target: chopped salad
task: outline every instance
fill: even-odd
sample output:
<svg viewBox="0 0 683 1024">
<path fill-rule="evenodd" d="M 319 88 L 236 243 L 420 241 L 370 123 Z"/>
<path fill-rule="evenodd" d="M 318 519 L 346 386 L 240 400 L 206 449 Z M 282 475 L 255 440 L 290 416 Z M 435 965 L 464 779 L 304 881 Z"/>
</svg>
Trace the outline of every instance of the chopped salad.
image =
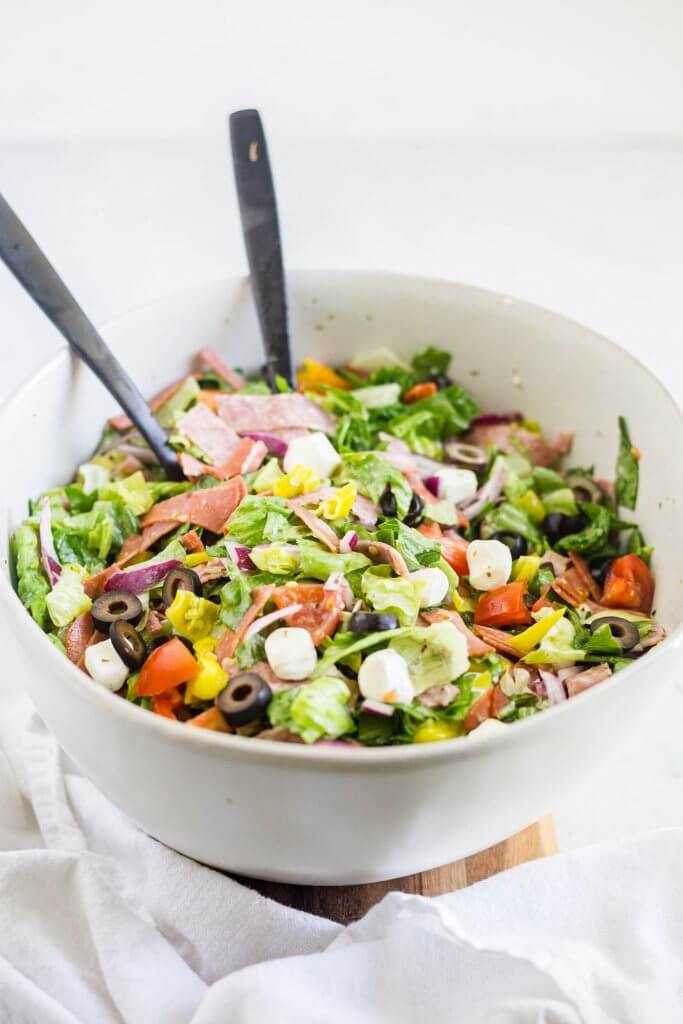
<svg viewBox="0 0 683 1024">
<path fill-rule="evenodd" d="M 212 348 L 200 352 L 196 369 L 149 402 L 176 452 L 186 480 L 171 483 L 125 414 L 110 418 L 96 451 L 71 482 L 29 502 L 29 516 L 12 534 L 17 595 L 54 645 L 93 681 L 148 712 L 197 728 L 290 742 L 377 746 L 449 740 L 506 726 L 578 695 L 618 672 L 664 638 L 654 618 L 650 550 L 631 514 L 637 500 L 640 454 L 620 418 L 615 482 L 597 478 L 592 467 L 571 466 L 571 434 L 549 438 L 521 412 L 482 411 L 467 390 L 449 376 L 450 354 L 431 346 L 406 362 L 387 349 L 365 352 L 336 369 L 307 359 L 298 373 L 296 392 L 279 379 L 277 392 L 231 369 Z"/>
</svg>

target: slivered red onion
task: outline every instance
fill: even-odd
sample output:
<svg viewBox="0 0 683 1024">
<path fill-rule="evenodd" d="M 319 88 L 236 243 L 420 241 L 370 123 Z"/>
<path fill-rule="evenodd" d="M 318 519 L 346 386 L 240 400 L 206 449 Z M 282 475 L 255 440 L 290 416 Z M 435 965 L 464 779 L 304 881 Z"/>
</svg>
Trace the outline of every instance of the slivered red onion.
<svg viewBox="0 0 683 1024">
<path fill-rule="evenodd" d="M 160 583 L 171 570 L 180 566 L 181 562 L 175 558 L 167 561 L 134 567 L 126 570 L 122 570 L 111 575 L 104 584 L 104 591 L 121 590 L 136 594 L 141 593 Z"/>
<path fill-rule="evenodd" d="M 435 475 L 431 475 L 423 479 L 423 482 L 428 489 L 438 498 L 440 497 L 441 481 L 439 476 Z"/>
<path fill-rule="evenodd" d="M 41 562 L 48 578 L 51 588 L 55 585 L 62 571 L 54 546 L 54 541 L 52 531 L 52 520 L 49 499 L 45 498 L 41 507 L 39 519 L 39 533 L 41 556 Z"/>
<path fill-rule="evenodd" d="M 395 710 L 393 706 L 387 703 L 378 700 L 366 699 L 361 706 L 361 711 L 367 713 L 380 717 L 388 718 L 393 716 Z"/>
<path fill-rule="evenodd" d="M 501 413 L 484 413 L 474 418 L 471 422 L 471 427 L 496 425 L 523 421 L 523 414 L 519 412 L 503 412 Z"/>
<path fill-rule="evenodd" d="M 340 541 L 340 553 L 345 554 L 351 553 L 355 548 L 358 542 L 358 535 L 356 531 L 350 530 L 344 534 Z"/>
<path fill-rule="evenodd" d="M 567 697 L 563 683 L 559 676 L 554 673 L 549 671 L 539 670 L 539 673 L 544 684 L 548 698 L 551 704 L 557 704 L 565 701 Z"/>
<path fill-rule="evenodd" d="M 244 546 L 230 543 L 226 543 L 226 549 L 231 556 L 235 564 L 240 571 L 253 571 L 256 567 L 250 557 L 250 549 Z"/>
<path fill-rule="evenodd" d="M 302 609 L 303 604 L 293 604 L 281 609 L 277 609 L 270 613 L 255 620 L 248 628 L 245 634 L 245 640 L 249 639 L 253 636 L 259 633 L 273 623 L 281 619 L 294 614 Z"/>
<path fill-rule="evenodd" d="M 286 454 L 288 447 L 288 443 L 280 438 L 274 436 L 270 434 L 256 431 L 257 432 L 247 432 L 242 435 L 257 441 L 261 441 L 265 444 L 267 449 L 270 454 L 280 457 Z"/>
</svg>

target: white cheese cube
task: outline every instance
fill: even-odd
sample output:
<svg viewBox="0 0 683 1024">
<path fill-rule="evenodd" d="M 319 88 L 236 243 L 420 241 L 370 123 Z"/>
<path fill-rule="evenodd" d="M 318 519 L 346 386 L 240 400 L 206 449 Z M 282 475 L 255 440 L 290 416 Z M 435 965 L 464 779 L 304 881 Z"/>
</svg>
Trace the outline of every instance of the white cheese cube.
<svg viewBox="0 0 683 1024">
<path fill-rule="evenodd" d="M 472 500 L 478 489 L 478 483 L 476 475 L 471 470 L 455 468 L 448 468 L 439 471 L 436 475 L 439 481 L 439 488 L 438 497 L 443 500 L 451 501 L 457 504 Z"/>
<path fill-rule="evenodd" d="M 410 704 L 414 696 L 414 691 L 405 659 L 395 651 L 388 649 L 372 653 L 362 663 L 358 677 L 359 690 L 364 698 L 389 704 L 396 703 Z"/>
<path fill-rule="evenodd" d="M 469 571 L 469 581 L 476 590 L 487 591 L 495 589 L 505 584 L 509 579 L 512 568 L 512 558 L 510 550 L 505 544 L 497 540 L 476 540 L 469 544 L 466 554 Z"/>
<path fill-rule="evenodd" d="M 119 691 L 129 674 L 129 669 L 116 651 L 111 640 L 109 639 L 87 647 L 85 652 L 84 661 L 86 670 L 96 683 L 112 691 Z"/>
<path fill-rule="evenodd" d="M 268 662 L 275 675 L 284 680 L 302 680 L 308 678 L 312 673 L 317 663 L 317 657 L 316 650 L 310 635 L 306 629 L 295 627 L 284 627 L 274 630 L 265 641 L 265 649 Z"/>
<path fill-rule="evenodd" d="M 427 608 L 440 605 L 447 595 L 449 587 L 448 578 L 441 569 L 434 567 L 428 567 L 410 573 L 410 578 L 422 584 L 420 600 L 420 608 Z"/>
<path fill-rule="evenodd" d="M 290 473 L 298 464 L 309 468 L 321 479 L 329 478 L 341 463 L 340 455 L 323 432 L 317 432 L 308 435 L 293 439 L 289 444 L 283 463 L 285 472 Z"/>
</svg>

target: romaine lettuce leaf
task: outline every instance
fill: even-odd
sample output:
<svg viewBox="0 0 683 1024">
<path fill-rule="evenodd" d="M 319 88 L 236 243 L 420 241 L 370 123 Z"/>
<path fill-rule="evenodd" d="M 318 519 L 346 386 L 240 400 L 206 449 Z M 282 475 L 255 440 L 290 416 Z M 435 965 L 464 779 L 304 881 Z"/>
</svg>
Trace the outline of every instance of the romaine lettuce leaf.
<svg viewBox="0 0 683 1024">
<path fill-rule="evenodd" d="M 484 518 L 481 532 L 483 537 L 487 538 L 497 532 L 513 532 L 525 537 L 532 549 L 542 552 L 546 546 L 542 536 L 527 514 L 523 510 L 516 507 L 509 502 L 504 502 L 490 511 Z"/>
<path fill-rule="evenodd" d="M 137 516 L 144 515 L 154 504 L 154 498 L 146 480 L 141 471 L 137 471 L 129 476 L 113 482 L 108 483 L 98 489 L 98 497 L 102 500 L 115 500 L 120 499 L 133 514 Z"/>
<path fill-rule="evenodd" d="M 80 566 L 73 564 L 64 566 L 57 582 L 48 595 L 46 599 L 47 608 L 50 618 L 55 626 L 62 627 L 69 625 L 76 618 L 91 608 L 92 602 L 85 592 L 83 584 L 87 574 Z"/>
<path fill-rule="evenodd" d="M 355 725 L 348 707 L 350 692 L 344 681 L 336 677 L 320 677 L 312 682 L 280 691 L 274 695 L 267 712 L 271 725 L 285 727 L 301 736 L 305 743 L 312 743 L 323 737 L 336 738 L 354 731 Z"/>
<path fill-rule="evenodd" d="M 248 495 L 240 504 L 231 519 L 228 528 L 228 534 L 231 540 L 249 547 L 263 543 L 298 539 L 298 533 L 290 523 L 292 513 L 282 498 Z"/>
<path fill-rule="evenodd" d="M 393 638 L 388 645 L 406 660 L 415 693 L 418 694 L 433 686 L 439 686 L 451 682 L 467 671 L 469 663 L 467 652 L 467 640 L 449 620 L 435 623 L 427 627 L 415 627 L 407 630 L 400 636 Z"/>
<path fill-rule="evenodd" d="M 370 559 L 359 552 L 352 552 L 348 554 L 333 553 L 315 542 L 308 540 L 300 540 L 299 547 L 301 557 L 300 570 L 302 577 L 308 577 L 323 581 L 327 580 L 330 574 L 337 572 L 347 574 L 370 565 Z"/>
<path fill-rule="evenodd" d="M 618 421 L 620 438 L 619 451 L 616 466 L 615 489 L 618 505 L 634 510 L 637 502 L 639 480 L 639 464 L 634 452 L 625 418 L 620 416 Z"/>
<path fill-rule="evenodd" d="M 177 414 L 185 411 L 196 398 L 200 390 L 198 383 L 194 377 L 188 377 L 177 391 L 157 410 L 156 417 L 161 426 L 169 428 L 174 424 Z"/>
<path fill-rule="evenodd" d="M 612 523 L 612 517 L 609 509 L 601 505 L 579 502 L 579 508 L 588 520 L 588 525 L 580 532 L 563 537 L 555 545 L 556 550 L 565 553 L 571 550 L 576 551 L 584 555 L 596 555 L 607 543 Z"/>
<path fill-rule="evenodd" d="M 375 611 L 395 614 L 402 626 L 414 626 L 419 613 L 422 584 L 407 577 L 388 577 L 384 571 L 385 567 L 380 566 L 366 570 L 362 577 L 361 584 L 362 593 L 366 601 Z"/>
<path fill-rule="evenodd" d="M 401 472 L 379 456 L 370 452 L 347 453 L 343 459 L 343 474 L 345 478 L 354 480 L 357 484 L 360 492 L 378 503 L 385 490 L 390 487 L 396 500 L 398 516 L 402 519 L 407 514 L 412 498 L 413 492 Z"/>
<path fill-rule="evenodd" d="M 436 565 L 441 558 L 440 545 L 425 537 L 415 529 L 406 525 L 395 518 L 386 518 L 379 526 L 374 537 L 377 541 L 387 543 L 400 552 L 410 570 L 416 570 L 423 566 L 429 566 Z"/>
<path fill-rule="evenodd" d="M 39 540 L 37 529 L 27 524 L 22 524 L 13 531 L 11 544 L 17 579 L 17 591 L 21 601 L 41 628 L 45 628 L 47 611 L 46 599 L 51 588 L 41 569 Z"/>
<path fill-rule="evenodd" d="M 479 407 L 468 393 L 459 384 L 453 384 L 430 397 L 418 400 L 407 407 L 407 411 L 389 422 L 388 431 L 400 437 L 402 426 L 408 418 L 424 413 L 430 414 L 419 424 L 419 434 L 433 439 L 442 440 L 449 436 L 462 433 L 468 429 L 472 420 L 479 411 Z"/>
</svg>

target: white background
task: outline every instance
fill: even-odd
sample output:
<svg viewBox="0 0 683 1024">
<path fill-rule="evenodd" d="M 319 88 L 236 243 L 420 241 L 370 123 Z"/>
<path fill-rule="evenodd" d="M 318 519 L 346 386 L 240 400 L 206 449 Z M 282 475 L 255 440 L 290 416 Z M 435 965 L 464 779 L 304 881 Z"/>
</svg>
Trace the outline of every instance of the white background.
<svg viewBox="0 0 683 1024">
<path fill-rule="evenodd" d="M 0 189 L 27 223 L 90 314 L 99 321 L 188 284 L 245 268 L 225 136 L 225 114 L 241 106 L 259 106 L 266 122 L 277 180 L 287 259 L 291 266 L 344 266 L 391 269 L 457 278 L 522 296 L 584 321 L 639 354 L 683 401 L 680 297 L 683 266 L 683 60 L 683 6 L 666 0 L 557 3 L 553 0 L 393 3 L 256 2 L 251 3 L 4 0 L 0 30 Z M 683 821 L 683 693 L 679 687 L 643 726 L 634 745 L 578 794 L 554 807 L 563 848 Z M 6 393 L 60 343 L 7 273 L 0 271 L 0 395 Z M 5 685 L 13 676 L 5 660 Z"/>
</svg>

